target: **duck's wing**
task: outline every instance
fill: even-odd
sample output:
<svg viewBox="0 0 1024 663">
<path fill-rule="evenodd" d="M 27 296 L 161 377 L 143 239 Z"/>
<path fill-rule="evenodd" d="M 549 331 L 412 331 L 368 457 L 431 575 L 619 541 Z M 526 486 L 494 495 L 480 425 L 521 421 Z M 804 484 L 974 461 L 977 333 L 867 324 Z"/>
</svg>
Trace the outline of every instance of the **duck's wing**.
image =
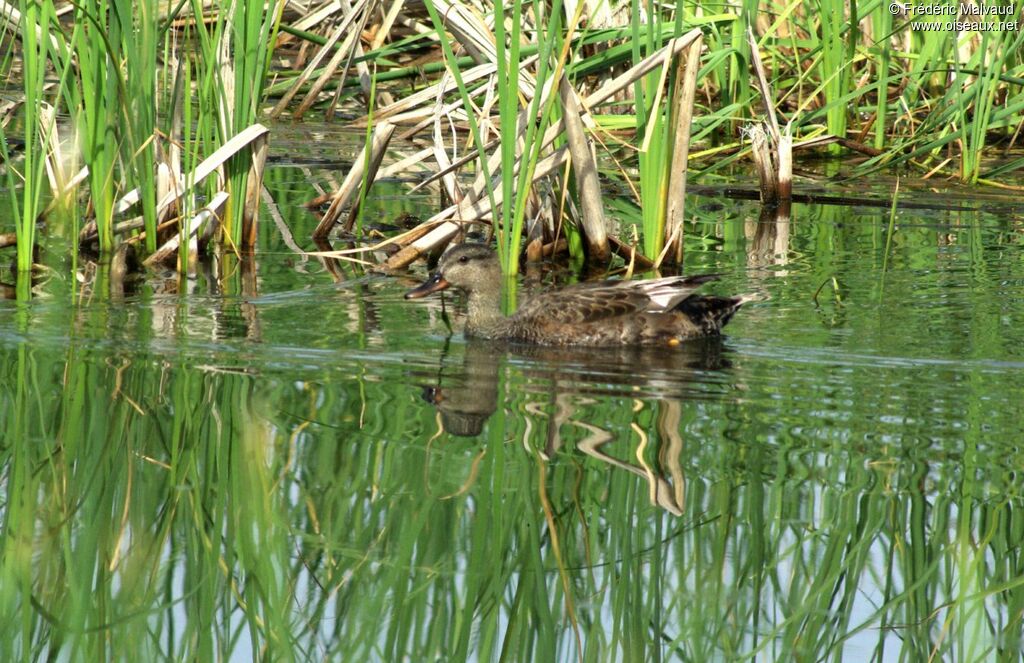
<svg viewBox="0 0 1024 663">
<path fill-rule="evenodd" d="M 632 282 L 647 295 L 651 302 L 647 310 L 651 312 L 658 312 L 672 310 L 681 302 L 690 296 L 704 284 L 719 279 L 719 274 L 706 274 L 684 277 L 670 277 L 637 282 Z"/>
<path fill-rule="evenodd" d="M 617 280 L 584 283 L 543 293 L 533 297 L 517 311 L 516 316 L 522 319 L 569 325 L 590 323 L 648 312 L 658 312 L 672 309 L 703 284 L 716 279 L 718 275 L 701 275 L 688 277 L 673 277 L 643 281 L 631 281 Z"/>
</svg>

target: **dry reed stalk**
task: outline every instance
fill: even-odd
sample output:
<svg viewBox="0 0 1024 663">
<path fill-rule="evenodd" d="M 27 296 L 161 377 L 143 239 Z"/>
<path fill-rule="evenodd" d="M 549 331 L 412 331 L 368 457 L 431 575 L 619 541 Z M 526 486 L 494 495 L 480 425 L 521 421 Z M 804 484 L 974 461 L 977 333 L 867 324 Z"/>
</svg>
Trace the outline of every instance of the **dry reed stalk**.
<svg viewBox="0 0 1024 663">
<path fill-rule="evenodd" d="M 304 14 L 296 21 L 291 25 L 297 30 L 308 32 L 317 26 L 328 18 L 342 9 L 336 0 L 329 0 L 315 9 Z M 279 37 L 279 42 L 284 42 L 295 37 L 282 32 Z"/>
<path fill-rule="evenodd" d="M 213 221 L 218 222 L 222 216 L 224 208 L 230 196 L 226 192 L 222 191 L 216 194 L 207 205 L 194 216 L 186 222 L 181 232 L 174 235 L 144 261 L 145 265 L 150 266 L 164 262 L 177 255 L 178 247 L 183 236 L 188 238 L 191 243 L 204 223 Z M 187 265 L 179 265 L 177 270 L 184 272 Z"/>
<path fill-rule="evenodd" d="M 463 194 L 454 175 L 451 162 L 445 149 L 441 124 L 443 118 L 448 119 L 452 135 L 453 148 L 457 143 L 457 137 L 449 115 L 439 111 L 443 106 L 443 95 L 439 87 L 435 103 L 433 138 L 433 147 L 432 152 L 435 160 L 441 172 L 448 173 L 441 178 L 443 190 L 452 202 L 461 202 Z M 445 78 L 450 76 L 446 71 Z"/>
<path fill-rule="evenodd" d="M 263 175 L 267 156 L 269 149 L 269 135 L 265 133 L 254 139 L 250 145 L 251 153 L 250 166 L 246 182 L 246 191 L 242 216 L 241 239 L 241 250 L 250 251 L 256 247 L 258 218 L 260 203 L 260 193 L 263 188 Z"/>
<path fill-rule="evenodd" d="M 393 116 L 391 120 L 397 124 L 408 124 L 415 120 L 419 121 L 401 134 L 400 139 L 413 139 L 419 132 L 432 125 L 433 119 L 433 111 L 426 109 L 420 109 Z M 490 109 L 497 100 L 492 94 L 495 82 L 492 75 L 486 84 L 488 98 L 483 105 L 477 112 L 477 117 L 485 117 L 484 126 L 490 127 L 488 115 Z M 468 119 L 461 99 L 457 99 L 445 106 L 445 114 L 464 122 L 464 126 L 468 127 Z M 539 58 L 535 55 L 521 61 L 520 66 L 524 68 L 529 66 Z M 489 142 L 485 141 L 485 153 L 499 143 L 500 139 Z M 476 159 L 477 152 L 473 150 L 468 160 Z M 485 130 L 484 135 L 488 135 Z"/>
<path fill-rule="evenodd" d="M 405 267 L 425 253 L 450 240 L 457 235 L 464 225 L 465 220 L 478 220 L 490 218 L 490 204 L 487 198 L 475 200 L 467 198 L 459 204 L 450 206 L 423 223 L 426 224 L 438 224 L 434 230 L 417 242 L 404 248 L 388 259 L 385 268 L 392 270 Z M 535 172 L 535 179 L 545 177 L 563 165 L 568 158 L 568 148 L 563 146 L 538 163 Z M 494 192 L 495 201 L 498 205 L 504 200 L 500 190 Z M 453 217 L 460 220 L 459 222 L 447 220 Z"/>
<path fill-rule="evenodd" d="M 830 135 L 825 135 L 802 141 L 798 143 L 792 144 L 792 150 L 798 150 L 814 148 L 836 143 L 851 150 L 873 157 L 883 155 L 884 151 L 875 148 L 854 140 Z"/>
<path fill-rule="evenodd" d="M 89 170 L 87 166 L 84 166 L 66 183 L 64 191 L 53 191 L 53 197 L 41 215 L 44 218 L 53 211 L 59 200 L 69 192 L 74 190 L 89 177 Z M 92 231 L 95 236 L 96 229 L 95 222 L 92 221 L 85 224 L 79 236 L 81 237 L 86 227 L 91 224 L 93 229 Z"/>
<path fill-rule="evenodd" d="M 605 102 L 621 91 L 630 87 L 634 82 L 647 74 L 662 63 L 666 57 L 674 57 L 703 35 L 699 29 L 694 29 L 682 36 L 671 41 L 663 47 L 611 81 L 607 82 L 582 101 L 581 118 L 585 124 L 591 120 L 589 109 Z M 542 149 L 548 147 L 565 129 L 560 121 L 548 128 L 543 137 Z M 478 157 L 478 150 L 474 149 L 452 164 L 456 168 Z M 495 172 L 500 162 L 500 154 L 496 160 L 493 156 L 488 165 L 491 172 Z M 439 178 L 438 173 L 416 186 L 419 188 Z M 485 146 L 485 151 L 497 146 L 499 141 L 495 140 Z M 479 186 L 473 188 L 482 190 L 482 181 Z"/>
<path fill-rule="evenodd" d="M 410 170 L 412 166 L 422 164 L 422 168 L 426 169 L 425 161 L 433 154 L 433 148 L 427 147 L 409 155 L 392 164 L 380 169 L 378 173 L 378 179 L 387 178 Z"/>
<path fill-rule="evenodd" d="M 538 238 L 539 239 L 534 239 L 528 242 L 525 249 L 526 263 L 535 263 L 540 261 L 543 257 L 543 244 L 542 240 Z"/>
<path fill-rule="evenodd" d="M 466 195 L 469 200 L 475 200 L 485 197 L 487 190 L 493 186 L 492 182 L 500 180 L 503 176 L 501 172 L 502 160 L 501 150 L 495 150 L 487 160 L 487 168 L 480 170 Z M 527 127 L 527 117 L 530 102 L 534 99 L 531 95 L 525 98 L 527 105 L 517 114 L 516 131 L 514 136 L 498 136 L 497 142 L 514 140 L 516 144 L 516 157 L 513 163 L 512 172 L 513 176 L 517 175 L 521 166 Z M 554 77 L 546 81 L 538 107 L 543 108 L 547 107 L 548 96 L 555 93 Z M 481 125 L 488 125 L 490 119 L 489 114 L 483 114 Z M 492 180 L 487 180 L 486 173 L 491 174 Z M 486 135 L 480 139 L 486 142 Z M 484 109 L 489 108 L 489 104 L 485 104 Z M 536 175 L 530 185 L 537 180 Z M 496 208 L 492 213 L 497 214 Z"/>
<path fill-rule="evenodd" d="M 584 122 L 588 121 L 590 113 L 589 109 L 600 105 L 631 85 L 663 63 L 665 59 L 677 56 L 682 50 L 690 46 L 694 40 L 702 37 L 701 29 L 694 29 L 682 36 L 672 40 L 666 45 L 612 80 L 607 82 L 594 92 L 582 100 L 581 117 Z M 564 130 L 564 125 L 561 120 L 547 129 L 544 135 L 541 149 L 548 148 Z M 500 157 L 494 164 L 500 163 Z"/>
<path fill-rule="evenodd" d="M 376 180 L 379 169 L 395 129 L 394 125 L 385 122 L 380 124 L 375 128 L 372 138 L 369 160 L 370 162 L 367 168 L 366 179 L 367 184 L 365 194 Z M 360 208 L 363 202 L 363 198 L 357 198 L 352 206 L 344 227 L 346 231 L 351 231 L 358 216 Z"/>
<path fill-rule="evenodd" d="M 184 135 L 184 117 L 185 99 L 184 92 L 185 78 L 182 62 L 176 55 L 172 55 L 168 62 L 175 69 L 175 78 L 172 92 L 173 96 L 173 111 L 170 137 L 166 139 L 167 149 L 167 157 L 165 161 L 168 165 L 172 179 L 177 188 L 183 182 L 181 169 L 183 146 L 175 137 Z M 170 193 L 170 189 L 158 193 L 158 200 Z M 158 147 L 163 144 L 158 142 Z"/>
<path fill-rule="evenodd" d="M 179 175 L 175 176 L 171 165 L 162 160 L 157 163 L 156 186 L 156 194 L 157 200 L 161 200 L 166 196 L 174 192 L 179 191 L 184 188 L 184 184 Z M 175 206 L 171 205 L 162 210 L 162 213 L 157 217 L 158 223 L 170 217 L 175 212 Z"/>
<path fill-rule="evenodd" d="M 145 223 L 143 216 L 137 216 L 130 219 L 115 224 L 112 230 L 112 234 L 116 237 L 144 228 Z M 145 231 L 136 236 L 130 237 L 125 241 L 137 241 L 145 236 Z M 158 230 L 165 229 L 176 221 L 166 222 L 158 226 Z M 84 239 L 90 239 L 95 237 L 95 227 L 93 227 L 90 234 L 85 236 Z"/>
<path fill-rule="evenodd" d="M 791 124 L 787 124 L 784 136 L 780 131 L 774 105 L 774 99 L 752 30 L 748 25 L 747 36 L 752 52 L 752 63 L 768 118 L 763 128 L 759 126 L 752 128 L 749 132 L 751 139 L 753 156 L 760 180 L 761 200 L 762 204 L 778 205 L 782 200 L 788 205 L 792 191 L 792 144 Z"/>
<path fill-rule="evenodd" d="M 382 23 L 378 26 L 374 37 L 369 46 L 371 51 L 379 49 L 383 45 L 384 41 L 389 35 L 394 24 L 404 6 L 404 0 L 395 0 L 391 5 L 383 18 Z"/>
<path fill-rule="evenodd" d="M 232 30 L 222 30 L 215 55 L 219 71 L 219 80 L 220 94 L 217 101 L 220 126 L 224 128 L 235 126 L 235 106 L 230 100 L 235 99 L 235 61 L 233 55 L 233 43 Z M 223 178 L 223 168 L 221 168 L 221 175 Z"/>
<path fill-rule="evenodd" d="M 180 194 L 186 186 L 181 172 L 182 154 L 182 144 L 173 138 L 169 138 L 158 133 L 165 140 L 158 140 L 156 147 L 157 169 L 155 187 L 156 200 L 162 200 L 173 194 Z M 181 62 L 174 54 L 168 57 L 168 64 L 175 72 L 171 101 L 172 111 L 170 137 L 182 136 L 184 132 L 183 99 L 183 91 L 184 79 Z M 177 213 L 177 205 L 169 205 L 157 212 L 157 224 L 161 223 Z"/>
<path fill-rule="evenodd" d="M 446 244 L 454 238 L 462 228 L 461 224 L 446 221 L 431 230 L 426 234 L 404 247 L 388 259 L 385 264 L 385 268 L 391 270 L 404 268 L 436 247 Z"/>
<path fill-rule="evenodd" d="M 635 245 L 630 245 L 626 243 L 614 236 L 610 236 L 609 239 L 612 250 L 618 255 L 636 267 L 643 270 L 654 269 L 655 263 L 640 252 Z"/>
<path fill-rule="evenodd" d="M 777 145 L 778 169 L 778 186 L 777 188 L 778 198 L 788 204 L 792 197 L 792 153 L 793 143 L 790 125 L 787 125 L 784 132 L 780 136 Z"/>
<path fill-rule="evenodd" d="M 303 73 L 311 73 L 322 60 L 322 54 L 329 53 L 340 36 L 345 35 L 341 47 L 334 51 L 328 63 L 292 115 L 296 119 L 300 119 L 317 100 L 325 87 L 333 80 L 340 67 L 342 82 L 353 58 L 358 41 L 358 37 L 364 26 L 369 14 L 368 4 L 369 0 L 359 0 L 355 6 L 346 9 L 344 21 L 332 35 L 332 39 L 313 59 Z M 283 98 L 275 108 L 282 108 L 287 100 Z M 304 82 L 298 80 L 289 91 Z M 355 29 L 350 28 L 357 19 L 359 23 Z M 340 66 L 345 60 L 345 67 Z"/>
<path fill-rule="evenodd" d="M 283 243 L 295 253 L 301 255 L 305 253 L 302 248 L 297 245 L 291 231 L 283 217 L 277 204 L 265 186 L 261 191 L 261 198 L 281 235 Z M 301 261 L 306 262 L 304 256 Z"/>
<path fill-rule="evenodd" d="M 374 116 L 375 121 L 389 118 L 416 108 L 422 104 L 428 103 L 457 89 L 457 83 L 453 77 L 445 75 L 440 81 L 386 106 L 382 106 L 375 111 Z M 494 74 L 497 68 L 494 63 L 485 63 L 474 67 L 462 73 L 463 82 L 467 85 L 478 80 Z M 351 124 L 356 127 L 365 127 L 369 121 L 369 116 L 363 116 Z"/>
<path fill-rule="evenodd" d="M 751 50 L 752 66 L 755 72 L 758 85 L 769 120 L 770 135 L 777 142 L 780 135 L 779 125 L 774 106 L 774 97 L 767 80 L 763 63 L 760 57 L 759 48 L 749 25 L 747 31 L 747 39 Z"/>
<path fill-rule="evenodd" d="M 471 162 L 477 158 L 478 154 L 478 150 L 472 150 L 452 163 L 448 168 L 435 172 L 425 179 L 417 184 L 409 193 L 414 193 L 420 189 L 432 184 L 446 175 L 453 172 L 466 164 Z M 484 152 L 493 149 L 499 145 L 500 140 L 495 140 L 485 145 Z"/>
<path fill-rule="evenodd" d="M 449 33 L 464 47 L 469 55 L 478 63 L 497 63 L 496 37 L 481 16 L 473 12 L 466 6 L 456 3 L 450 3 L 446 0 L 434 0 L 433 3 L 437 12 Z M 519 89 L 528 101 L 534 97 L 536 84 L 534 78 L 522 68 L 519 73 Z"/>
<path fill-rule="evenodd" d="M 561 238 L 543 245 L 542 252 L 542 256 L 546 258 L 569 252 L 568 240 Z"/>
<path fill-rule="evenodd" d="M 340 53 L 347 52 L 359 31 L 348 30 L 357 17 L 353 11 L 344 16 L 343 20 L 331 34 L 327 41 L 317 52 L 294 82 L 271 111 L 270 116 L 275 118 L 281 115 L 288 105 L 323 62 L 342 38 L 346 37 L 347 48 L 345 44 L 335 52 L 335 58 Z M 336 3 L 331 3 L 330 11 L 326 12 L 317 22 L 341 9 Z M 360 10 L 369 0 L 360 0 L 356 7 Z"/>
<path fill-rule="evenodd" d="M 374 92 L 374 87 L 372 81 L 373 77 L 367 64 L 361 41 L 357 39 L 354 47 L 355 69 L 364 95 L 368 101 Z M 336 86 L 333 99 L 325 114 L 326 119 L 331 120 L 333 116 L 334 109 L 340 101 L 341 96 L 344 86 L 340 84 Z M 388 91 L 377 90 L 375 104 L 388 105 L 393 103 L 392 95 Z M 364 18 L 359 31 L 360 34 L 369 16 L 371 8 L 367 8 L 364 12 Z M 347 11 L 352 11 L 349 0 L 338 0 Z M 342 81 L 346 76 L 347 66 L 341 77 Z"/>
<path fill-rule="evenodd" d="M 673 96 L 674 110 L 669 116 L 675 118 L 676 128 L 669 174 L 665 232 L 665 247 L 658 261 L 660 265 L 661 258 L 666 256 L 676 264 L 681 264 L 683 256 L 683 225 L 685 214 L 685 201 L 688 160 L 697 76 L 700 64 L 700 56 L 703 44 L 703 37 L 699 37 L 686 49 L 685 58 L 680 56 L 677 66 L 676 90 Z"/>
<path fill-rule="evenodd" d="M 229 158 L 252 144 L 269 133 L 269 129 L 257 122 L 238 133 L 197 166 L 184 180 L 194 185 L 203 181 L 212 174 L 218 171 Z M 177 202 L 191 191 L 175 188 L 158 200 L 156 208 L 158 219 L 168 206 Z M 140 190 L 136 188 L 126 194 L 114 204 L 114 214 L 122 214 L 140 201 Z M 80 233 L 80 240 L 84 241 L 94 238 L 96 234 L 96 223 L 88 223 Z"/>
<path fill-rule="evenodd" d="M 778 142 L 773 142 L 764 124 L 759 124 L 745 129 L 751 141 L 751 151 L 759 179 L 761 204 L 768 205 L 788 204 L 792 197 L 792 137 L 788 125 Z"/>
<path fill-rule="evenodd" d="M 611 255 L 608 243 L 607 232 L 597 168 L 591 144 L 586 135 L 580 113 L 575 92 L 568 80 L 563 77 L 560 82 L 560 94 L 563 104 L 563 119 L 566 130 L 566 137 L 570 153 L 582 210 L 581 219 L 581 226 L 587 246 L 587 255 L 589 259 L 598 262 L 607 262 Z"/>
<path fill-rule="evenodd" d="M 340 219 L 341 211 L 351 198 L 358 190 L 363 180 L 365 170 L 367 175 L 367 181 L 372 183 L 396 127 L 389 122 L 385 121 L 376 126 L 371 138 L 369 165 L 366 158 L 357 159 L 350 170 L 339 189 L 334 195 L 328 209 L 324 214 L 312 235 L 313 239 L 321 239 L 326 238 L 335 224 Z M 350 226 L 358 211 L 360 201 L 355 201 L 347 226 Z"/>
<path fill-rule="evenodd" d="M 763 124 L 758 124 L 745 129 L 751 143 L 752 155 L 759 178 L 761 203 L 767 205 L 776 203 L 778 199 L 778 179 L 776 167 L 773 158 L 768 135 Z"/>
<path fill-rule="evenodd" d="M 66 167 L 68 164 L 61 146 L 60 138 L 58 133 L 54 108 L 48 103 L 40 102 L 38 127 L 41 141 L 45 151 L 45 168 L 53 199 L 45 211 L 44 215 L 50 212 L 52 207 L 56 205 L 66 208 L 72 203 L 77 186 L 75 178 L 69 177 Z"/>
<path fill-rule="evenodd" d="M 404 244 L 414 241 L 427 234 L 434 229 L 446 223 L 445 220 L 435 220 L 421 223 L 415 227 L 396 236 L 389 237 L 373 245 L 337 250 L 332 249 L 329 243 L 322 240 L 314 240 L 317 245 L 321 247 L 321 251 L 302 252 L 308 255 L 331 258 L 344 258 L 354 254 L 375 252 L 385 249 L 390 246 L 396 246 L 400 247 Z"/>
</svg>

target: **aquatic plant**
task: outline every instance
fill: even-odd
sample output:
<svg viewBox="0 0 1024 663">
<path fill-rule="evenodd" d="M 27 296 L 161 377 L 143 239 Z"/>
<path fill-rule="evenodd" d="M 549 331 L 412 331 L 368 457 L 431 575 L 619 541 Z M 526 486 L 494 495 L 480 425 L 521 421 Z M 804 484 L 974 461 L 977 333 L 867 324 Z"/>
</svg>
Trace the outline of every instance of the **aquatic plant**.
<svg viewBox="0 0 1024 663">
<path fill-rule="evenodd" d="M 1021 31 L 958 33 L 928 30 L 893 5 L 824 1 L 812 7 L 791 3 L 778 14 L 764 14 L 761 2 L 740 2 L 731 14 L 711 15 L 682 4 L 668 8 L 635 2 L 613 4 L 608 8 L 631 16 L 630 28 L 589 28 L 576 33 L 571 23 L 566 30 L 571 56 L 563 65 L 574 86 L 599 85 L 626 61 L 636 65 L 684 27 L 701 26 L 708 46 L 695 85 L 702 90 L 705 104 L 691 115 L 695 139 L 719 144 L 699 152 L 697 174 L 723 167 L 748 152 L 738 133 L 744 118 L 760 114 L 751 97 L 751 63 L 757 53 L 764 60 L 773 93 L 763 99 L 765 108 L 777 108 L 798 147 L 808 149 L 813 142 L 836 154 L 851 150 L 870 156 L 856 170 L 862 174 L 893 165 L 910 165 L 925 174 L 955 173 L 964 181 L 989 181 L 984 176 L 1022 167 L 1023 159 L 984 173 L 980 157 L 996 141 L 1014 140 L 1013 130 L 1024 118 L 1020 103 Z M 496 184 L 474 195 L 488 198 L 490 210 L 466 205 L 458 209 L 463 219 L 476 220 L 495 214 L 495 229 L 507 271 L 515 271 L 508 255 L 519 254 L 524 181 L 505 175 L 521 159 L 525 162 L 536 142 L 524 143 L 524 127 L 545 121 L 544 104 L 531 103 L 530 91 L 517 85 L 521 76 L 535 72 L 546 60 L 531 57 L 544 51 L 543 32 L 531 27 L 531 11 L 510 4 L 489 23 L 476 25 L 456 2 L 447 14 L 435 12 L 434 30 L 448 32 L 473 58 L 460 58 L 445 39 L 437 41 L 450 77 L 473 70 L 474 81 L 487 76 L 490 84 L 458 85 L 460 99 L 445 110 L 461 109 L 474 146 L 485 141 L 494 114 L 503 140 L 496 146 L 502 157 L 489 166 L 478 152 L 483 179 Z M 632 80 L 630 93 L 614 101 L 617 111 L 628 105 L 630 115 L 618 116 L 613 126 L 599 105 L 584 105 L 588 139 L 619 161 L 615 145 L 602 135 L 604 127 L 628 127 L 634 131 L 625 163 L 636 165 L 635 177 L 626 171 L 618 175 L 634 192 L 642 218 L 642 243 L 647 257 L 660 257 L 665 228 L 667 188 L 667 164 L 671 162 L 671 138 L 678 133 L 673 107 L 675 87 L 663 88 L 664 82 L 678 77 L 667 67 Z M 364 55 L 378 64 L 381 80 L 397 81 L 414 73 L 389 59 L 396 53 L 383 46 Z M 418 42 L 422 51 L 435 36 L 424 34 L 394 41 L 400 51 Z M 491 40 L 501 61 L 473 41 L 492 33 Z M 958 170 L 945 169 L 951 146 L 957 147 Z M 432 242 L 444 242 L 458 231 L 454 226 L 431 237 Z M 518 53 L 522 71 L 510 71 L 508 56 Z M 958 72 L 952 85 L 940 84 L 951 65 Z M 421 242 L 416 251 L 388 264 L 398 266 L 427 247 Z M 472 68 L 487 60 L 495 64 L 491 74 Z M 520 129 L 518 145 L 507 139 L 513 127 Z M 601 42 L 606 49 L 592 54 L 585 47 Z M 753 44 L 744 37 L 749 25 L 755 33 Z M 506 209 L 505 196 L 515 196 L 516 204 Z M 557 185 L 571 190 L 571 180 Z M 400 100 L 395 106 L 413 107 Z"/>
<path fill-rule="evenodd" d="M 233 2 L 209 8 L 196 1 L 189 18 L 186 3 L 179 3 L 169 15 L 156 1 L 93 0 L 72 5 L 74 22 L 62 23 L 52 3 L 21 2 L 20 11 L 5 4 L 5 15 L 18 23 L 19 49 L 12 50 L 22 68 L 24 145 L 21 155 L 6 154 L 8 188 L 23 187 L 22 203 L 13 203 L 18 230 L 19 272 L 28 273 L 35 243 L 34 226 L 41 218 L 41 201 L 47 193 L 65 208 L 74 199 L 78 183 L 87 179 L 90 222 L 66 234 L 75 239 L 72 251 L 77 252 L 79 241 L 96 241 L 100 254 L 109 258 L 122 243 L 139 244 L 152 256 L 176 229 L 187 239 L 174 242 L 186 252 L 200 206 L 193 202 L 197 192 L 181 173 L 195 171 L 201 157 L 211 155 L 256 122 L 281 2 L 268 14 L 260 2 Z M 258 186 L 266 144 L 257 142 L 250 151 L 223 162 L 224 182 L 216 186 L 209 180 L 204 194 L 211 200 L 221 188 L 228 192 L 220 224 L 229 246 L 243 247 L 253 242 Z M 84 167 L 75 177 L 63 176 L 61 133 L 75 137 Z M 186 42 L 193 36 L 203 57 L 193 58 L 173 26 L 180 22 Z M 47 109 L 50 102 L 72 118 L 72 123 L 58 123 Z M 44 191 L 43 172 L 49 176 L 50 188 Z M 197 93 L 193 104 L 191 83 L 195 81 Z M 55 73 L 57 84 L 47 82 Z M 132 212 L 135 219 L 121 220 Z"/>
<path fill-rule="evenodd" d="M 718 14 L 701 4 L 610 3 L 604 10 L 581 2 L 570 7 L 519 0 L 506 5 L 439 0 L 426 3 L 429 20 L 408 13 L 404 4 L 362 0 L 303 13 L 285 0 L 264 8 L 250 2 L 180 3 L 162 15 L 159 4 L 95 0 L 74 5 L 75 24 L 64 24 L 45 6 L 23 1 L 18 24 L 24 68 L 25 99 L 48 101 L 82 119 L 79 131 L 94 219 L 80 235 L 108 255 L 128 237 L 152 254 L 165 238 L 170 220 L 187 236 L 201 207 L 195 198 L 163 204 L 170 188 L 192 188 L 186 177 L 207 156 L 259 119 L 264 90 L 277 98 L 273 114 L 364 110 L 367 147 L 351 188 L 336 197 L 322 230 L 328 232 L 345 205 L 357 210 L 369 190 L 388 142 L 373 126 L 387 121 L 400 137 L 428 141 L 418 161 L 434 160 L 435 174 L 424 186 L 440 180 L 448 204 L 420 232 L 395 240 L 402 248 L 387 264 L 396 268 L 449 240 L 472 223 L 491 224 L 506 273 L 515 273 L 522 252 L 531 260 L 561 247 L 604 260 L 611 249 L 628 256 L 632 237 L 605 236 L 604 208 L 596 164 L 633 194 L 641 217 L 637 242 L 654 262 L 668 257 L 663 245 L 682 228 L 682 174 L 707 175 L 749 155 L 740 129 L 773 108 L 791 130 L 795 147 L 865 154 L 854 176 L 899 166 L 974 183 L 1000 184 L 993 178 L 1024 167 L 1020 158 L 989 166 L 983 158 L 994 145 L 1013 146 L 1024 118 L 1024 29 L 946 30 L 947 22 L 899 5 L 822 1 L 812 6 L 792 2 L 773 14 L 758 0 L 745 0 Z M 241 248 L 254 240 L 256 177 L 266 149 L 259 145 L 225 163 L 223 184 L 209 180 L 200 187 L 206 200 L 226 191 L 225 209 L 208 210 L 221 221 L 227 245 Z M 16 211 L 24 248 L 33 244 L 24 202 L 41 200 L 39 118 L 26 107 L 26 142 L 32 146 L 7 169 L 8 183 L 28 187 Z M 707 49 L 684 57 L 679 40 L 698 28 Z M 44 90 L 39 67 L 56 71 L 60 86 Z M 750 69 L 758 58 L 764 61 L 770 95 Z M 179 263 L 188 262 L 187 242 L 180 241 Z M 674 140 L 692 126 L 692 140 Z M 135 212 L 128 226 L 114 221 Z M 684 59 L 696 70 L 682 75 Z M 32 249 L 21 249 L 23 268 Z M 681 103 L 686 78 L 690 96 Z"/>
</svg>

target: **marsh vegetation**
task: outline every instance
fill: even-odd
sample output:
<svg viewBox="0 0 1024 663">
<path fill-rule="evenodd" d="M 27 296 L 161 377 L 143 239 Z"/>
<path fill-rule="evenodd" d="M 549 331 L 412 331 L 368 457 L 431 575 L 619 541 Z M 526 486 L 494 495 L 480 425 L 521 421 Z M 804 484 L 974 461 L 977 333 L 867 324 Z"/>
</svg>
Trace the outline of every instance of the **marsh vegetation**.
<svg viewBox="0 0 1024 663">
<path fill-rule="evenodd" d="M 5 21 L 0 230 L 0 660 L 58 660 L 1018 660 L 1024 653 L 1019 399 L 1024 390 L 1024 238 L 1020 138 L 1024 115 L 1022 30 L 959 33 L 912 28 L 921 17 L 878 3 L 512 3 L 382 2 L 108 2 L 0 2 Z M 459 298 L 409 303 L 401 295 L 425 275 L 420 261 L 460 234 L 492 243 L 501 253 L 510 301 L 557 282 L 649 270 L 721 274 L 719 293 L 760 293 L 730 324 L 726 337 L 665 352 L 530 350 L 463 339 Z"/>
</svg>

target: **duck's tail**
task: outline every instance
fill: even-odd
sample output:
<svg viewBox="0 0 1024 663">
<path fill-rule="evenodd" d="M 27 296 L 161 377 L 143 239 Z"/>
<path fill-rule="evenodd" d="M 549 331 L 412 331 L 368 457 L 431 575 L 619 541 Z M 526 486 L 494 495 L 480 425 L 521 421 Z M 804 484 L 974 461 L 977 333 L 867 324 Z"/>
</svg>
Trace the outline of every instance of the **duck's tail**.
<svg viewBox="0 0 1024 663">
<path fill-rule="evenodd" d="M 744 295 L 732 297 L 724 297 L 709 295 L 691 295 L 676 306 L 675 310 L 683 314 L 706 335 L 718 334 L 745 302 L 760 299 L 754 295 Z"/>
</svg>

